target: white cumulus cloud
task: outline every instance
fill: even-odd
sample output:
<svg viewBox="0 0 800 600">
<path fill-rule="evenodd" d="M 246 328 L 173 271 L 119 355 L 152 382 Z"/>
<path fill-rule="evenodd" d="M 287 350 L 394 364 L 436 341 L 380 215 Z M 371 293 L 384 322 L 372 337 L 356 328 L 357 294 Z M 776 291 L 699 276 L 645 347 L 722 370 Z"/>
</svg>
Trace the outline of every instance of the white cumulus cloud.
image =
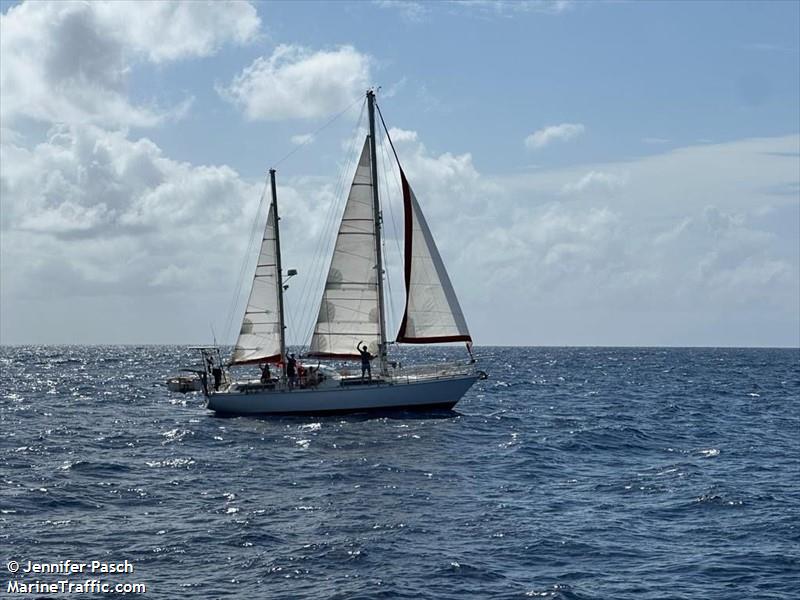
<svg viewBox="0 0 800 600">
<path fill-rule="evenodd" d="M 582 166 L 517 175 L 494 176 L 477 171 L 469 155 L 431 154 L 412 133 L 393 133 L 400 158 L 442 252 L 475 338 L 519 343 L 564 344 L 688 344 L 715 339 L 716 343 L 745 345 L 764 338 L 783 344 L 796 343 L 797 304 L 800 300 L 800 259 L 797 248 L 798 225 L 797 164 L 799 136 L 744 140 L 724 144 L 693 146 L 625 162 Z M 592 205 L 575 202 L 564 192 L 592 194 Z M 757 329 L 736 325 L 759 322 Z"/>
<path fill-rule="evenodd" d="M 465 11 L 475 11 L 485 14 L 492 14 L 498 16 L 512 16 L 516 14 L 529 12 L 556 15 L 562 14 L 576 6 L 574 0 L 450 0 L 450 6 Z"/>
<path fill-rule="evenodd" d="M 158 63 L 209 55 L 225 43 L 244 43 L 255 38 L 261 23 L 253 6 L 245 2 L 98 2 L 26 2 L 10 8 L 0 18 L 0 117 L 5 125 L 20 117 L 53 123 L 90 123 L 115 126 L 151 126 L 170 116 L 185 112 L 186 102 L 173 109 L 163 109 L 154 104 L 133 104 L 127 96 L 127 86 L 131 68 L 139 61 Z"/>
<path fill-rule="evenodd" d="M 345 46 L 332 50 L 313 51 L 308 48 L 292 45 L 279 45 L 269 57 L 259 57 L 234 78 L 230 85 L 218 88 L 219 94 L 241 108 L 249 120 L 278 120 L 292 118 L 313 118 L 326 116 L 344 108 L 347 104 L 364 93 L 369 84 L 370 60 L 368 56 L 359 52 L 353 46 Z"/>
<path fill-rule="evenodd" d="M 625 173 L 614 173 L 592 170 L 582 176 L 579 180 L 565 184 L 562 189 L 565 194 L 582 192 L 588 189 L 602 189 L 613 190 L 625 186 L 628 181 L 628 175 Z"/>
<path fill-rule="evenodd" d="M 551 125 L 538 130 L 526 137 L 525 142 L 526 147 L 533 149 L 540 149 L 556 141 L 568 141 L 581 135 L 585 132 L 585 128 L 583 124 L 569 123 L 563 123 L 556 125 Z"/>
<path fill-rule="evenodd" d="M 92 3 L 101 27 L 133 51 L 146 56 L 152 62 L 159 63 L 194 57 L 202 57 L 214 54 L 226 43 L 245 44 L 257 38 L 261 23 L 254 6 L 243 0 L 211 1 L 190 0 L 165 2 L 156 0 L 146 1 L 135 0 L 103 3 Z"/>
<path fill-rule="evenodd" d="M 431 5 L 426 5 L 421 2 L 413 0 L 375 0 L 374 4 L 382 8 L 396 10 L 404 20 L 411 22 L 419 22 L 425 20 L 431 9 Z"/>
<path fill-rule="evenodd" d="M 207 243 L 229 248 L 237 246 L 227 234 L 241 222 L 243 207 L 252 207 L 258 194 L 227 166 L 194 166 L 166 158 L 157 145 L 145 138 L 133 141 L 120 132 L 110 132 L 94 126 L 56 126 L 50 132 L 46 141 L 29 150 L 4 141 L 2 178 L 3 202 L 2 234 L 5 276 L 24 282 L 16 290 L 37 289 L 46 284 L 52 294 L 67 295 L 104 282 L 126 289 L 166 278 L 153 278 L 160 272 L 175 273 L 174 266 L 193 269 L 199 283 L 203 271 L 222 268 L 214 259 L 219 254 L 204 252 Z M 59 264 L 67 272 L 79 271 L 79 276 L 57 281 L 36 281 L 37 266 L 47 263 L 50 269 Z M 197 255 L 206 256 L 201 265 L 194 259 Z"/>
<path fill-rule="evenodd" d="M 299 134 L 291 137 L 290 140 L 292 144 L 297 145 L 304 145 L 313 142 L 314 138 L 313 134 Z"/>
</svg>

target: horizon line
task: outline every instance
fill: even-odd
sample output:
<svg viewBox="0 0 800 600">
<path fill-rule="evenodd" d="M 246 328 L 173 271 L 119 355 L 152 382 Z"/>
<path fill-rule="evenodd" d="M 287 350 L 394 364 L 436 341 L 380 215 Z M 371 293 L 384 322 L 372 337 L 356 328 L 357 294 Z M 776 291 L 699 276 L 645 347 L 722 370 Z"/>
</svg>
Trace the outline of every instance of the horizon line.
<svg viewBox="0 0 800 600">
<path fill-rule="evenodd" d="M 676 349 L 775 349 L 800 350 L 800 343 L 796 345 L 752 345 L 748 346 L 730 345 L 676 345 L 596 344 L 473 344 L 473 348 L 584 348 L 588 349 L 597 348 L 617 348 Z M 154 346 L 176 346 L 195 347 L 199 345 L 222 348 L 233 347 L 234 344 L 212 344 L 153 342 L 123 342 L 119 343 L 105 342 L 79 343 L 10 343 L 0 342 L 0 347 L 28 347 L 32 346 L 57 347 L 131 347 Z M 457 348 L 454 346 L 447 346 L 443 344 L 424 344 L 428 347 L 449 348 Z M 402 347 L 421 347 L 421 344 L 406 344 Z M 288 343 L 287 347 L 297 347 L 302 345 Z"/>
</svg>

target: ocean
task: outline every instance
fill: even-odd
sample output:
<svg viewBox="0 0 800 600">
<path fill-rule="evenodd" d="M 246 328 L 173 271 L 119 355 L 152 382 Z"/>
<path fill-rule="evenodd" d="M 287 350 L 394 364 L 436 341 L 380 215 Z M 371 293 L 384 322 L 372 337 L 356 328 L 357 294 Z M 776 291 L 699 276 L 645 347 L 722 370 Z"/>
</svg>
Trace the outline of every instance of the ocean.
<svg viewBox="0 0 800 600">
<path fill-rule="evenodd" d="M 478 347 L 479 360 L 490 377 L 477 383 L 452 412 L 313 417 L 219 418 L 205 410 L 200 396 L 169 393 L 164 378 L 196 360 L 186 347 L 0 347 L 0 596 L 22 583 L 95 580 L 117 584 L 145 584 L 147 598 L 418 599 L 791 599 L 800 595 L 800 349 L 562 348 Z M 80 574 L 24 573 L 30 564 L 86 563 Z M 134 571 L 97 575 L 92 564 L 128 563 Z M 439 348 L 409 349 L 407 360 L 442 356 Z M 17 597 L 89 597 L 48 592 Z"/>
</svg>

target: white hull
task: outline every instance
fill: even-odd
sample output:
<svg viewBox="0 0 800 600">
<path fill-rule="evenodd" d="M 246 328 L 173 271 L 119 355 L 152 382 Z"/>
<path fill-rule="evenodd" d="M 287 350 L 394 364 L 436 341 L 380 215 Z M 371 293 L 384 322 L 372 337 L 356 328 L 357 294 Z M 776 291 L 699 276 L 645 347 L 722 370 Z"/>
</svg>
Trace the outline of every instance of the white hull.
<svg viewBox="0 0 800 600">
<path fill-rule="evenodd" d="M 207 399 L 207 408 L 219 413 L 246 415 L 269 414 L 317 414 L 402 409 L 406 410 L 435 409 L 450 409 L 457 403 L 480 376 L 476 374 L 412 381 L 392 381 L 354 386 L 338 386 L 330 388 L 281 390 L 244 392 L 240 391 L 225 391 L 211 392 Z"/>
</svg>

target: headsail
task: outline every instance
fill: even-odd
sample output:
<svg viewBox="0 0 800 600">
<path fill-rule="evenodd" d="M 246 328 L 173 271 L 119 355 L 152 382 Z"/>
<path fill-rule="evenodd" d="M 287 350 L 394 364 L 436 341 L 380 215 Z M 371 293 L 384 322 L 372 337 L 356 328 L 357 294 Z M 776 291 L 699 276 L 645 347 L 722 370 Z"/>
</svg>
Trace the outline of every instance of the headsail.
<svg viewBox="0 0 800 600">
<path fill-rule="evenodd" d="M 404 252 L 406 295 L 405 311 L 397 338 L 398 343 L 433 343 L 462 341 L 471 342 L 471 338 L 461 309 L 433 237 L 414 194 L 401 167 L 400 167 L 405 217 L 405 247 Z"/>
<path fill-rule="evenodd" d="M 279 275 L 276 203 L 274 198 L 270 205 L 263 238 L 252 285 L 240 332 L 233 353 L 231 364 L 243 364 L 265 362 L 281 362 L 282 332 L 283 326 L 280 311 L 280 279 Z"/>
<path fill-rule="evenodd" d="M 359 357 L 356 345 L 363 340 L 373 355 L 377 355 L 381 344 L 379 313 L 379 289 L 380 281 L 377 255 L 376 226 L 373 205 L 373 193 L 372 166 L 370 156 L 370 138 L 367 137 L 361 153 L 338 233 L 318 317 L 308 352 L 311 356 L 335 358 Z"/>
</svg>

